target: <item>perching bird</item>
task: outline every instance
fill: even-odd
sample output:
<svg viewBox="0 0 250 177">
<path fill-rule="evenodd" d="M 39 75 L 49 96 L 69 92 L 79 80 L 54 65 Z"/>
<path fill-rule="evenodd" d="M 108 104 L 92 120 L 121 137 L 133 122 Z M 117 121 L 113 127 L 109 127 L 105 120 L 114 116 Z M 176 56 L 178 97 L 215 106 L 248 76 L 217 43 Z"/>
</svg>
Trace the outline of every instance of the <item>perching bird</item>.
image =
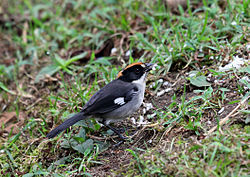
<svg viewBox="0 0 250 177">
<path fill-rule="evenodd" d="M 123 140 L 125 139 L 119 132 L 119 131 L 109 125 L 109 123 L 114 122 L 120 121 L 124 119 L 139 109 L 143 101 L 146 83 L 146 78 L 147 74 L 152 68 L 153 64 L 147 63 L 138 62 L 129 65 L 124 69 L 118 73 L 118 77 L 102 88 L 97 92 L 93 95 L 80 112 L 76 114 L 72 117 L 68 119 L 60 125 L 47 134 L 47 138 L 52 138 L 64 130 L 68 128 L 76 123 L 81 120 L 89 118 L 94 118 L 110 129 L 114 132 Z"/>
</svg>

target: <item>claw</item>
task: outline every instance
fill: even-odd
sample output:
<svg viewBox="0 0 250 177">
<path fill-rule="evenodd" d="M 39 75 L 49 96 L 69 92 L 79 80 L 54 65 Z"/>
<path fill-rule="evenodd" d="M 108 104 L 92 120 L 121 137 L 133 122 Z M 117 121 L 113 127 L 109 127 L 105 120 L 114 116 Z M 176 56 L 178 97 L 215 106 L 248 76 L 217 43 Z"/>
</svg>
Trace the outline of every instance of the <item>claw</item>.
<svg viewBox="0 0 250 177">
<path fill-rule="evenodd" d="M 112 127 L 108 124 L 107 125 L 104 119 L 102 122 L 102 124 L 110 129 L 119 136 L 120 140 L 121 138 L 123 142 L 127 139 L 129 138 L 122 136 L 120 132 L 119 131 L 121 130 L 118 130 Z M 124 130 L 123 128 L 122 130 Z"/>
<path fill-rule="evenodd" d="M 123 135 L 119 134 L 117 135 L 124 141 L 128 139 L 128 137 L 124 137 Z"/>
<path fill-rule="evenodd" d="M 123 142 L 124 144 L 124 140 L 120 141 L 114 145 L 113 146 L 113 147 L 117 147 L 121 145 Z"/>
<path fill-rule="evenodd" d="M 118 133 L 119 132 L 121 134 L 125 132 L 126 130 L 123 128 L 119 128 L 121 129 L 116 129 Z"/>
</svg>

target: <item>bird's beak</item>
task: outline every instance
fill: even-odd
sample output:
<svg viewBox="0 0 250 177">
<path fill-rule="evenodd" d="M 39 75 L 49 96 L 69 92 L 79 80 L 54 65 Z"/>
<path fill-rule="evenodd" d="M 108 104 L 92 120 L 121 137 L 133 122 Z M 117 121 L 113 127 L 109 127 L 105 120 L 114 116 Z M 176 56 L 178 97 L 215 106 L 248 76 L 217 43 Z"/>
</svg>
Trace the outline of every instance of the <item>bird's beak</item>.
<svg viewBox="0 0 250 177">
<path fill-rule="evenodd" d="M 154 64 L 150 63 L 144 63 L 145 65 L 145 71 L 148 72 L 152 69 Z"/>
</svg>

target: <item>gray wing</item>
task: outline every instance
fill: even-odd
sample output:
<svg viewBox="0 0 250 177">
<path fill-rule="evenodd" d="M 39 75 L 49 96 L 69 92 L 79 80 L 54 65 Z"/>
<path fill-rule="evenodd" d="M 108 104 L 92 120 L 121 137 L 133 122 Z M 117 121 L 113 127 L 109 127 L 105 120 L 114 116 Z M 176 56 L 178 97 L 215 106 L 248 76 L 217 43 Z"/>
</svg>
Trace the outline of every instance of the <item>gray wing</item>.
<svg viewBox="0 0 250 177">
<path fill-rule="evenodd" d="M 133 97 L 135 95 L 138 93 L 138 88 L 134 84 L 118 80 L 114 80 L 101 89 L 95 94 L 94 94 L 85 106 L 81 112 L 83 112 L 86 114 L 101 114 L 105 113 L 110 112 L 128 103 Z"/>
</svg>

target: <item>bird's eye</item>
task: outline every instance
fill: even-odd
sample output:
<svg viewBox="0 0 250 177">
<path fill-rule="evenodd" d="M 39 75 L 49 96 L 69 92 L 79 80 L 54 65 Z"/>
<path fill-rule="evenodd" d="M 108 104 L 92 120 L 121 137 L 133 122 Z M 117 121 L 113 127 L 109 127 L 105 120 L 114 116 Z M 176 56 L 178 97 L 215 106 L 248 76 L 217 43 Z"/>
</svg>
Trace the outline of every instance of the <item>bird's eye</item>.
<svg viewBox="0 0 250 177">
<path fill-rule="evenodd" d="M 140 72 L 139 68 L 136 68 L 135 71 L 136 74 L 139 74 Z"/>
</svg>

